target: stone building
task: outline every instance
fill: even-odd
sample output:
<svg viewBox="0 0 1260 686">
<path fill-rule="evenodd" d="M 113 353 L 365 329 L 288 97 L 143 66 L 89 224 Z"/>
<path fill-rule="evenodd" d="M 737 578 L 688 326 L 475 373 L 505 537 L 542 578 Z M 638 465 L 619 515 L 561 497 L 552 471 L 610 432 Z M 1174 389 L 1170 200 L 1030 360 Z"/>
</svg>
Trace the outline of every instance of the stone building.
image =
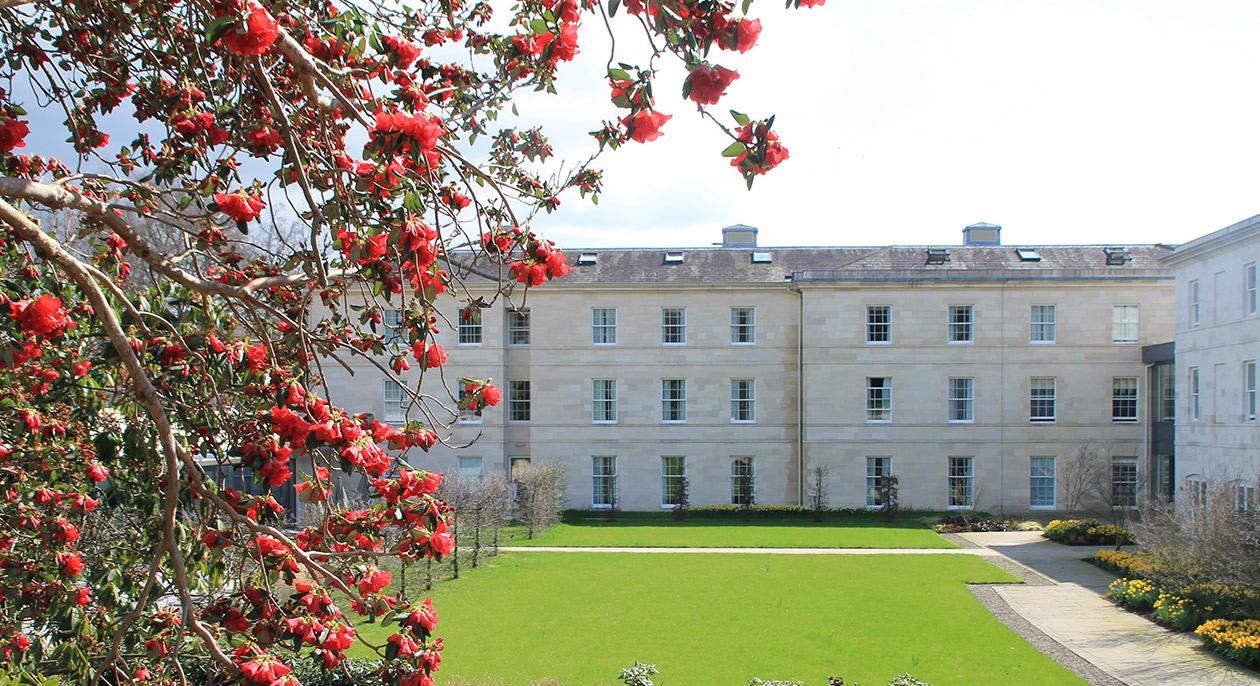
<svg viewBox="0 0 1260 686">
<path fill-rule="evenodd" d="M 454 399 L 460 377 L 492 378 L 504 391 L 503 405 L 452 419 L 448 443 L 414 459 L 418 466 L 474 475 L 531 461 L 557 460 L 566 464 L 568 506 L 578 508 L 617 506 L 635 511 L 672 507 L 679 477 L 687 477 L 692 505 L 740 502 L 750 474 L 757 504 L 804 503 L 810 469 L 828 466 L 832 506 L 874 506 L 873 477 L 886 472 L 899 476 L 902 506 L 937 509 L 973 507 L 1007 513 L 1063 509 L 1061 462 L 1086 445 L 1104 445 L 1118 481 L 1135 480 L 1147 451 L 1147 371 L 1141 347 L 1173 337 L 1174 289 L 1164 246 L 1004 246 L 997 226 L 980 224 L 965 228 L 963 245 L 863 247 L 760 247 L 753 227 L 728 226 L 718 247 L 566 250 L 574 273 L 454 321 L 438 337 L 451 356 L 443 377 Z M 351 361 L 354 377 L 336 365 L 324 365 L 334 403 L 374 409 L 378 417 L 399 420 L 410 412 L 399 388 L 365 360 Z M 494 294 L 479 291 L 476 273 L 465 280 L 470 298 Z M 426 377 L 423 391 L 440 397 L 439 384 Z M 414 368 L 402 376 L 413 387 L 420 373 Z"/>
</svg>

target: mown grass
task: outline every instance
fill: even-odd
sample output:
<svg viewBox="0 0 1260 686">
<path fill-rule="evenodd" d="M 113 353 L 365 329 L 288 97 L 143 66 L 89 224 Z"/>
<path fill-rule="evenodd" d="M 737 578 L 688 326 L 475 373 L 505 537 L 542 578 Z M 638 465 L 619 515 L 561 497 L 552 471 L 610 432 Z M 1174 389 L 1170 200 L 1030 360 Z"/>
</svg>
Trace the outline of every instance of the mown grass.
<svg viewBox="0 0 1260 686">
<path fill-rule="evenodd" d="M 869 548 L 953 548 L 957 546 L 924 526 L 918 519 L 902 519 L 887 523 L 873 517 L 855 517 L 831 519 L 820 523 L 801 519 L 767 519 L 744 521 L 729 519 L 691 519 L 679 521 L 657 518 L 647 519 L 641 518 L 610 520 L 593 518 L 585 519 L 569 516 L 566 521 L 528 540 L 521 530 L 513 529 L 500 543 L 511 546 L 626 547 Z"/>
<path fill-rule="evenodd" d="M 841 676 L 849 683 L 881 684 L 906 671 L 936 685 L 1079 686 L 1084 683 L 1009 631 L 975 600 L 963 584 L 1015 581 L 1009 574 L 973 556 L 669 554 L 507 553 L 431 591 L 447 648 L 440 675 L 445 682 L 523 684 L 553 677 L 566 686 L 613 684 L 620 670 L 638 660 L 659 665 L 658 686 L 745 685 L 751 677 L 802 679 L 809 686 L 823 686 L 828 675 Z M 371 642 L 384 641 L 394 627 L 361 626 Z"/>
</svg>

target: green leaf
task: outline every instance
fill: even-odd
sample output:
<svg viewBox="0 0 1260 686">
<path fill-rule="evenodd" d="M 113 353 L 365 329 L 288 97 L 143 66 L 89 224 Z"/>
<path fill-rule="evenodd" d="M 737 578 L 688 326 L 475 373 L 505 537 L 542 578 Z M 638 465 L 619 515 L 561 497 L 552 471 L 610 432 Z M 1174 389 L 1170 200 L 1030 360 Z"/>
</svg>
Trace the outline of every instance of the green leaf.
<svg viewBox="0 0 1260 686">
<path fill-rule="evenodd" d="M 532 20 L 529 25 L 531 32 L 535 34 L 540 34 L 547 33 L 549 29 L 545 21 L 541 19 Z"/>
<path fill-rule="evenodd" d="M 738 112 L 734 110 L 730 110 L 730 113 L 736 122 L 741 126 L 747 126 L 750 122 L 750 118 L 745 114 Z"/>
<path fill-rule="evenodd" d="M 615 16 L 620 4 L 620 0 L 609 0 L 609 11 L 608 13 L 610 17 Z"/>
<path fill-rule="evenodd" d="M 248 223 L 241 220 L 237 220 L 236 225 L 239 231 L 244 235 L 248 235 Z"/>
<path fill-rule="evenodd" d="M 615 80 L 630 80 L 629 74 L 624 69 L 609 69 L 608 74 L 609 78 Z"/>
<path fill-rule="evenodd" d="M 745 144 L 739 141 L 735 141 L 720 154 L 725 157 L 736 157 L 744 153 L 746 150 Z"/>
<path fill-rule="evenodd" d="M 225 15 L 217 18 L 208 24 L 205 31 L 206 41 L 211 44 L 217 43 L 221 37 L 229 31 L 238 21 L 237 17 L 229 15 Z"/>
</svg>

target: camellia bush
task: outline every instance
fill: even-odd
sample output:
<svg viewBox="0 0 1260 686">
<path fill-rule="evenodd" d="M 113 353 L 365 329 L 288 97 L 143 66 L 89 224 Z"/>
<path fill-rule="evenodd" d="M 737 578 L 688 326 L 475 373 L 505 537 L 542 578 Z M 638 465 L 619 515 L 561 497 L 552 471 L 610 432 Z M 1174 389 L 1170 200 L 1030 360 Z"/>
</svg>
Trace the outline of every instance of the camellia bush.
<svg viewBox="0 0 1260 686">
<path fill-rule="evenodd" d="M 339 670 L 363 620 L 392 622 L 397 628 L 383 644 L 366 646 L 380 658 L 375 683 L 430 685 L 442 659 L 435 607 L 391 590 L 391 575 L 376 564 L 385 555 L 411 561 L 450 553 L 449 508 L 433 497 L 442 475 L 410 466 L 420 452 L 448 439 L 455 410 L 494 406 L 501 392 L 483 379 L 460 379 L 452 390 L 440 376 L 448 357 L 434 335 L 491 303 L 463 287 L 471 270 L 498 277 L 503 298 L 569 272 L 564 253 L 529 229 L 532 217 L 555 208 L 565 193 L 592 197 L 603 190 L 593 162 L 601 151 L 655 140 L 672 115 L 656 110 L 653 88 L 658 59 L 679 59 L 688 71 L 681 92 L 704 114 L 739 74 L 718 64 L 718 56 L 754 47 L 762 24 L 725 0 L 523 0 L 510 7 L 456 0 L 392 3 L 339 0 L 0 0 L 0 336 L 0 674 L 8 683 L 165 684 L 211 679 L 272 686 L 295 685 L 297 671 Z M 621 116 L 593 125 L 592 157 L 561 175 L 543 172 L 552 150 L 542 130 L 507 123 L 518 91 L 555 91 L 557 66 L 577 56 L 585 31 L 616 31 L 631 28 L 646 68 L 609 57 L 608 93 Z M 390 426 L 355 408 L 331 405 L 322 370 L 361 355 L 393 376 L 416 365 L 425 373 L 406 389 L 409 422 Z M 788 157 L 768 118 L 756 120 L 732 111 L 733 126 L 718 125 L 716 146 L 748 184 Z M 375 503 L 363 510 L 337 505 L 337 483 L 364 478 Z M 285 488 L 323 515 L 301 529 L 286 528 Z"/>
</svg>

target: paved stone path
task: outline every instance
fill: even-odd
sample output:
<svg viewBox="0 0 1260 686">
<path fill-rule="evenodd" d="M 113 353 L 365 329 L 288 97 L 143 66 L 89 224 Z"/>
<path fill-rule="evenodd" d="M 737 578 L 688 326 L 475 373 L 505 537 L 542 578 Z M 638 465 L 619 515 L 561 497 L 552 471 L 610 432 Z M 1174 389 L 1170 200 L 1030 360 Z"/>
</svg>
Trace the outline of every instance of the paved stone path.
<svg viewBox="0 0 1260 686">
<path fill-rule="evenodd" d="M 1039 649 L 1096 685 L 1121 684 L 1128 686 L 1260 686 L 1260 675 L 1235 665 L 1204 648 L 1196 636 L 1167 630 L 1102 598 L 1114 576 L 1082 561 L 1096 550 L 1065 546 L 1045 540 L 1039 532 L 965 533 L 958 537 L 975 546 L 955 549 L 680 548 L 605 548 L 501 547 L 507 552 L 695 553 L 724 554 L 830 554 L 869 555 L 878 554 L 977 555 L 992 559 L 1031 583 L 987 585 L 1021 621 L 1012 621 L 986 601 L 995 614 Z M 1080 660 L 1090 663 L 1082 670 Z"/>
</svg>

